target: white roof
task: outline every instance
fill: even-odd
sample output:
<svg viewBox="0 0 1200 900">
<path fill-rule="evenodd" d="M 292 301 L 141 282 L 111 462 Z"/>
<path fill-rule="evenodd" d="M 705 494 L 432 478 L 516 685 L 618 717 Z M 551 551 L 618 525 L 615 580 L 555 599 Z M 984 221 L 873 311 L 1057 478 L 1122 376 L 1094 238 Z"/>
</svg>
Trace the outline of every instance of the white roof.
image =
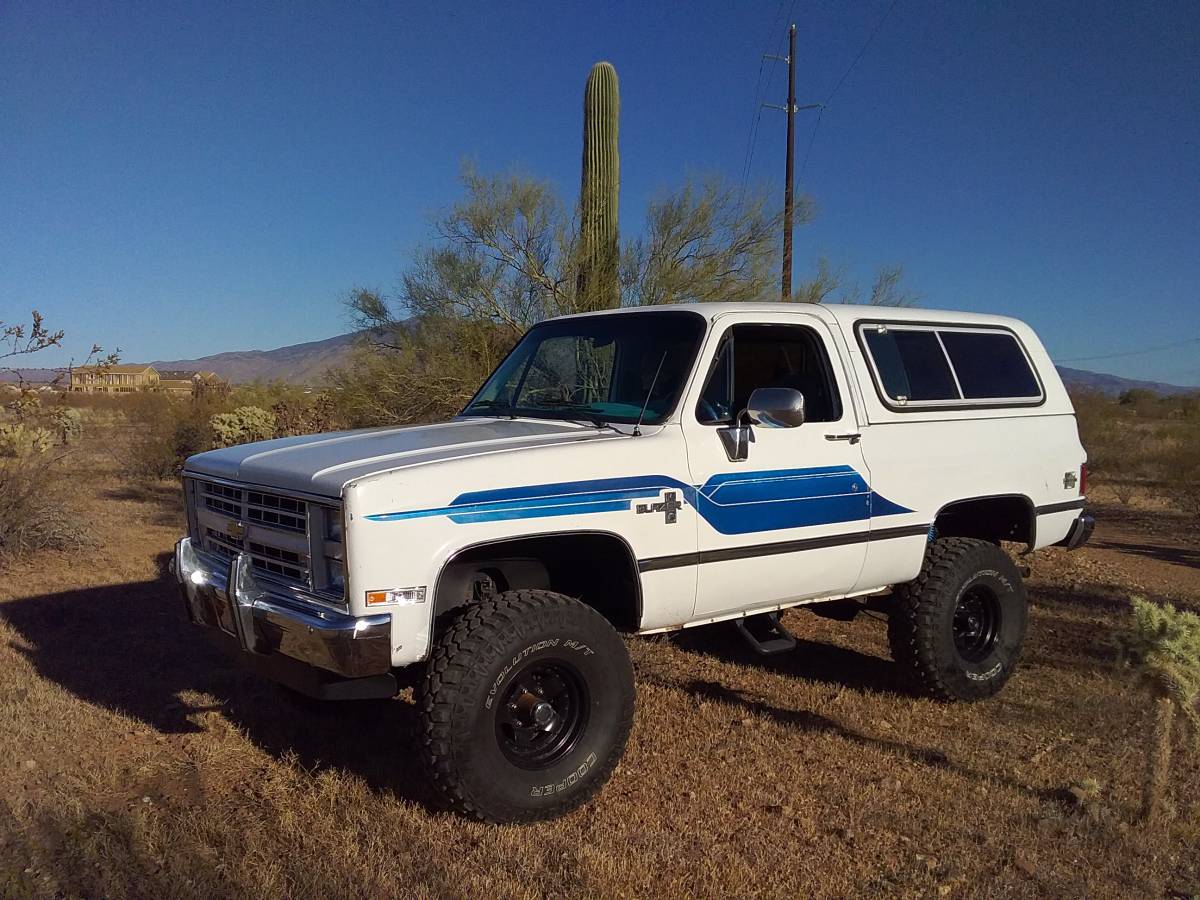
<svg viewBox="0 0 1200 900">
<path fill-rule="evenodd" d="M 1012 317 L 972 312 L 929 309 L 874 306 L 859 304 L 817 304 L 778 302 L 701 302 L 682 304 L 669 304 L 604 310 L 576 315 L 606 315 L 625 312 L 650 313 L 667 310 L 692 310 L 712 319 L 728 313 L 759 313 L 767 315 L 799 311 L 815 314 L 827 322 L 836 322 L 844 328 L 859 320 L 872 320 L 924 322 L 982 324 L 1011 327 L 1025 324 Z"/>
</svg>

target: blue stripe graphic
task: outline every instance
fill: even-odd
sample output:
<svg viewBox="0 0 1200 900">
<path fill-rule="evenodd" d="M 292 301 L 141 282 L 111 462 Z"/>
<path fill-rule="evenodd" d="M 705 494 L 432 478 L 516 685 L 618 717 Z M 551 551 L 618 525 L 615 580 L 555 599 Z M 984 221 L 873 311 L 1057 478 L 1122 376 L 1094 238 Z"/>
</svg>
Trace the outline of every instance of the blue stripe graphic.
<svg viewBox="0 0 1200 900">
<path fill-rule="evenodd" d="M 444 515 L 457 524 L 629 511 L 636 500 L 657 500 L 666 489 L 679 491 L 685 503 L 694 507 L 700 516 L 719 533 L 733 535 L 860 520 L 912 511 L 867 489 L 865 479 L 850 466 L 835 466 L 800 469 L 716 474 L 698 488 L 662 474 L 546 484 L 463 493 L 443 507 L 369 515 L 365 518 L 380 523 Z"/>
</svg>

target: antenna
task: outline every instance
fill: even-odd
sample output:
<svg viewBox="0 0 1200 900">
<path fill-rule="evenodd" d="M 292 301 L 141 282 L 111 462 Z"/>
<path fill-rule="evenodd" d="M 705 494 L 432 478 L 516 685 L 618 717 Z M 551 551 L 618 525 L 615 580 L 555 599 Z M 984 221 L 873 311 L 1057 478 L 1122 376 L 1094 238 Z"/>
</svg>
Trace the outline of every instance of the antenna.
<svg viewBox="0 0 1200 900">
<path fill-rule="evenodd" d="M 642 423 L 663 365 L 669 351 L 665 350 L 661 358 L 651 383 L 637 421 L 632 432 L 632 436 L 641 436 L 640 427 Z"/>
</svg>

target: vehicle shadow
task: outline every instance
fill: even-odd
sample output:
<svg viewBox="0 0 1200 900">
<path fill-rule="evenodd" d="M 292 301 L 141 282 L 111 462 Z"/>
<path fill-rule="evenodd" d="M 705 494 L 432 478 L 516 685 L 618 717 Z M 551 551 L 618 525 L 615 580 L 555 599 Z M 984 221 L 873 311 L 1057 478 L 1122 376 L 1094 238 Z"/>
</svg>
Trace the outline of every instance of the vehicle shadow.
<svg viewBox="0 0 1200 900">
<path fill-rule="evenodd" d="M 729 706 L 732 717 L 751 713 L 798 732 L 829 733 L 859 746 L 885 752 L 910 762 L 948 771 L 975 781 L 998 783 L 1044 803 L 1072 808 L 1076 801 L 1067 789 L 1036 787 L 998 772 L 982 772 L 955 762 L 943 750 L 910 745 L 898 740 L 876 737 L 859 732 L 823 715 L 809 710 L 784 708 L 713 681 L 701 680 L 675 679 L 650 673 L 641 673 L 641 679 L 659 686 L 682 691 L 695 697 Z"/>
<path fill-rule="evenodd" d="M 893 661 L 831 644 L 797 638 L 795 650 L 770 656 L 762 656 L 753 651 L 731 625 L 723 624 L 683 631 L 674 638 L 673 644 L 680 649 L 737 664 L 767 670 L 791 677 L 858 690 L 912 697 L 920 695 L 910 685 L 899 668 Z"/>
<path fill-rule="evenodd" d="M 152 580 L 28 597 L 0 605 L 0 617 L 20 634 L 27 646 L 16 645 L 42 675 L 90 703 L 129 715 L 166 734 L 196 733 L 204 730 L 194 717 L 217 709 L 259 746 L 280 758 L 293 752 L 307 769 L 344 768 L 362 776 L 370 786 L 432 808 L 437 803 L 421 777 L 415 743 L 415 706 L 404 699 L 326 703 L 296 697 L 253 674 L 202 632 L 188 625 L 178 591 L 165 569 L 169 554 L 158 557 L 163 574 Z M 192 692 L 216 698 L 215 706 L 189 703 Z"/>
<path fill-rule="evenodd" d="M 1095 546 L 1099 548 L 1113 550 L 1132 555 L 1144 557 L 1178 565 L 1195 568 L 1200 567 L 1200 550 L 1193 548 L 1187 548 L 1164 546 L 1159 544 L 1137 543 L 1103 539 L 1096 542 Z"/>
</svg>

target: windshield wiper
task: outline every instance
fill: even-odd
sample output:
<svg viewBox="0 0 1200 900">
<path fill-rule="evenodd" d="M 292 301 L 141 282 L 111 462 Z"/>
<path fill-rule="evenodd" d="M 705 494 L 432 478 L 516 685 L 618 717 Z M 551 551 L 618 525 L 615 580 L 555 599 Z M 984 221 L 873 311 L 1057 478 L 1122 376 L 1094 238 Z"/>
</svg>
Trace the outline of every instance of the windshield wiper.
<svg viewBox="0 0 1200 900">
<path fill-rule="evenodd" d="M 597 428 L 608 428 L 619 434 L 626 435 L 612 423 L 605 420 L 598 415 L 585 415 L 578 418 L 563 419 L 567 421 L 571 421 L 577 424 L 589 424 Z M 550 408 L 567 410 L 577 413 L 587 413 L 589 409 L 588 405 L 563 403 Z"/>
<path fill-rule="evenodd" d="M 479 411 L 486 410 L 494 410 L 494 412 L 485 413 L 485 415 L 492 415 L 513 418 L 517 417 L 511 405 L 494 400 L 481 400 L 472 404 L 464 410 L 464 414 L 479 414 Z"/>
</svg>

